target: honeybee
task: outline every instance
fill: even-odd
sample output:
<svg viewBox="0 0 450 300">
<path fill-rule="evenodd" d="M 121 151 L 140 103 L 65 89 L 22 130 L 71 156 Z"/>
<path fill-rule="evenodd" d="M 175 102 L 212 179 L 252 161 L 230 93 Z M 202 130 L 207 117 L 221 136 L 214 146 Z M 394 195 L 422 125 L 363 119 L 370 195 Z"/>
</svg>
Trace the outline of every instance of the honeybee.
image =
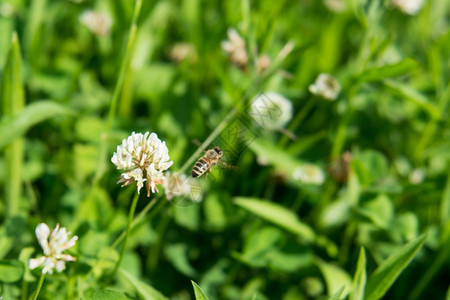
<svg viewBox="0 0 450 300">
<path fill-rule="evenodd" d="M 218 147 L 213 148 L 206 151 L 205 152 L 204 156 L 199 159 L 195 164 L 192 170 L 192 177 L 196 178 L 202 176 L 207 170 L 208 172 L 206 176 L 211 172 L 211 168 L 220 163 L 224 165 L 226 165 L 225 163 L 221 162 L 221 161 L 223 154 L 222 150 Z"/>
</svg>

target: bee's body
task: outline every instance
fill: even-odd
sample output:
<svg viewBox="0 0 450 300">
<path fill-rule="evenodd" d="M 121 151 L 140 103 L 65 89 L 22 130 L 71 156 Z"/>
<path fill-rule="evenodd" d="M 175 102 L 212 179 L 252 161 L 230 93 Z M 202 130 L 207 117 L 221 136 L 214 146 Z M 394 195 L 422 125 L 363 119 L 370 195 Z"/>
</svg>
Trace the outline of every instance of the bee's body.
<svg viewBox="0 0 450 300">
<path fill-rule="evenodd" d="M 201 176 L 202 175 L 207 171 L 211 172 L 211 168 L 219 163 L 223 155 L 223 154 L 222 150 L 218 147 L 214 147 L 214 148 L 206 151 L 204 156 L 199 159 L 195 164 L 192 170 L 192 177 L 196 178 Z"/>
</svg>

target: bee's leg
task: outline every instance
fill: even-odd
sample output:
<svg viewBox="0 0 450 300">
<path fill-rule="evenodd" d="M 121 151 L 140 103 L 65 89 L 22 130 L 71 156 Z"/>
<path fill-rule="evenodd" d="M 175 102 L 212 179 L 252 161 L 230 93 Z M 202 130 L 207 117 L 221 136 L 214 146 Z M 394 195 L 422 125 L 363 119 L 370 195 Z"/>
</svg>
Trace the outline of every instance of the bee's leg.
<svg viewBox="0 0 450 300">
<path fill-rule="evenodd" d="M 222 161 L 219 161 L 219 163 L 225 167 L 232 169 L 237 169 L 237 167 L 226 163 Z"/>
<path fill-rule="evenodd" d="M 206 178 L 207 180 L 208 176 L 211 172 L 212 167 L 211 169 L 210 167 L 206 173 Z"/>
</svg>

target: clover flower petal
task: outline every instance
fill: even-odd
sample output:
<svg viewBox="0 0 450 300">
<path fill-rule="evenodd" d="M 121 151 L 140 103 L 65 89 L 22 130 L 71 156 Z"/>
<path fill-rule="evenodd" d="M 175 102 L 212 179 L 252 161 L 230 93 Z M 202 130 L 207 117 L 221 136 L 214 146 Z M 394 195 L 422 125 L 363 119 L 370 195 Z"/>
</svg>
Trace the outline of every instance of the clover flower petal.
<svg viewBox="0 0 450 300">
<path fill-rule="evenodd" d="M 166 143 L 160 140 L 156 133 L 151 133 L 147 132 L 144 134 L 133 132 L 129 137 L 123 140 L 121 145 L 119 145 L 111 160 L 119 170 L 124 170 L 119 179 L 118 183 L 123 183 L 122 186 L 128 185 L 134 182 L 137 182 L 137 190 L 139 194 L 141 189 L 145 184 L 147 191 L 147 196 L 150 196 L 150 192 L 154 193 L 158 191 L 157 185 L 162 184 L 165 180 L 164 172 L 173 164 L 173 161 L 169 161 L 170 157 Z"/>
<path fill-rule="evenodd" d="M 38 241 L 44 252 L 44 256 L 37 258 L 31 258 L 29 261 L 29 268 L 34 269 L 42 265 L 43 266 L 42 273 L 45 274 L 53 274 L 53 270 L 55 269 L 59 272 L 65 269 L 65 261 L 75 261 L 76 258 L 67 254 L 62 254 L 62 252 L 75 245 L 78 237 L 74 236 L 69 240 L 70 233 L 63 226 L 61 229 L 58 223 L 50 235 L 49 226 L 44 223 L 40 223 L 36 228 L 35 232 Z"/>
</svg>

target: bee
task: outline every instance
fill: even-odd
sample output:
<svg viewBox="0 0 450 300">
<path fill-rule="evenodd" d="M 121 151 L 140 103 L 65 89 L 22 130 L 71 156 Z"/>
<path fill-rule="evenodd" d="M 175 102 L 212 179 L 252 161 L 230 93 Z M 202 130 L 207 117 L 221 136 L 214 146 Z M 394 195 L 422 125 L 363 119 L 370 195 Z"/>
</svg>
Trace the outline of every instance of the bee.
<svg viewBox="0 0 450 300">
<path fill-rule="evenodd" d="M 205 152 L 204 156 L 199 159 L 198 160 L 195 164 L 192 170 L 192 177 L 196 178 L 202 176 L 207 170 L 208 172 L 206 176 L 211 172 L 212 167 L 213 167 L 219 163 L 226 165 L 226 164 L 221 161 L 223 154 L 222 150 L 218 147 L 213 148 L 206 151 Z"/>
</svg>

